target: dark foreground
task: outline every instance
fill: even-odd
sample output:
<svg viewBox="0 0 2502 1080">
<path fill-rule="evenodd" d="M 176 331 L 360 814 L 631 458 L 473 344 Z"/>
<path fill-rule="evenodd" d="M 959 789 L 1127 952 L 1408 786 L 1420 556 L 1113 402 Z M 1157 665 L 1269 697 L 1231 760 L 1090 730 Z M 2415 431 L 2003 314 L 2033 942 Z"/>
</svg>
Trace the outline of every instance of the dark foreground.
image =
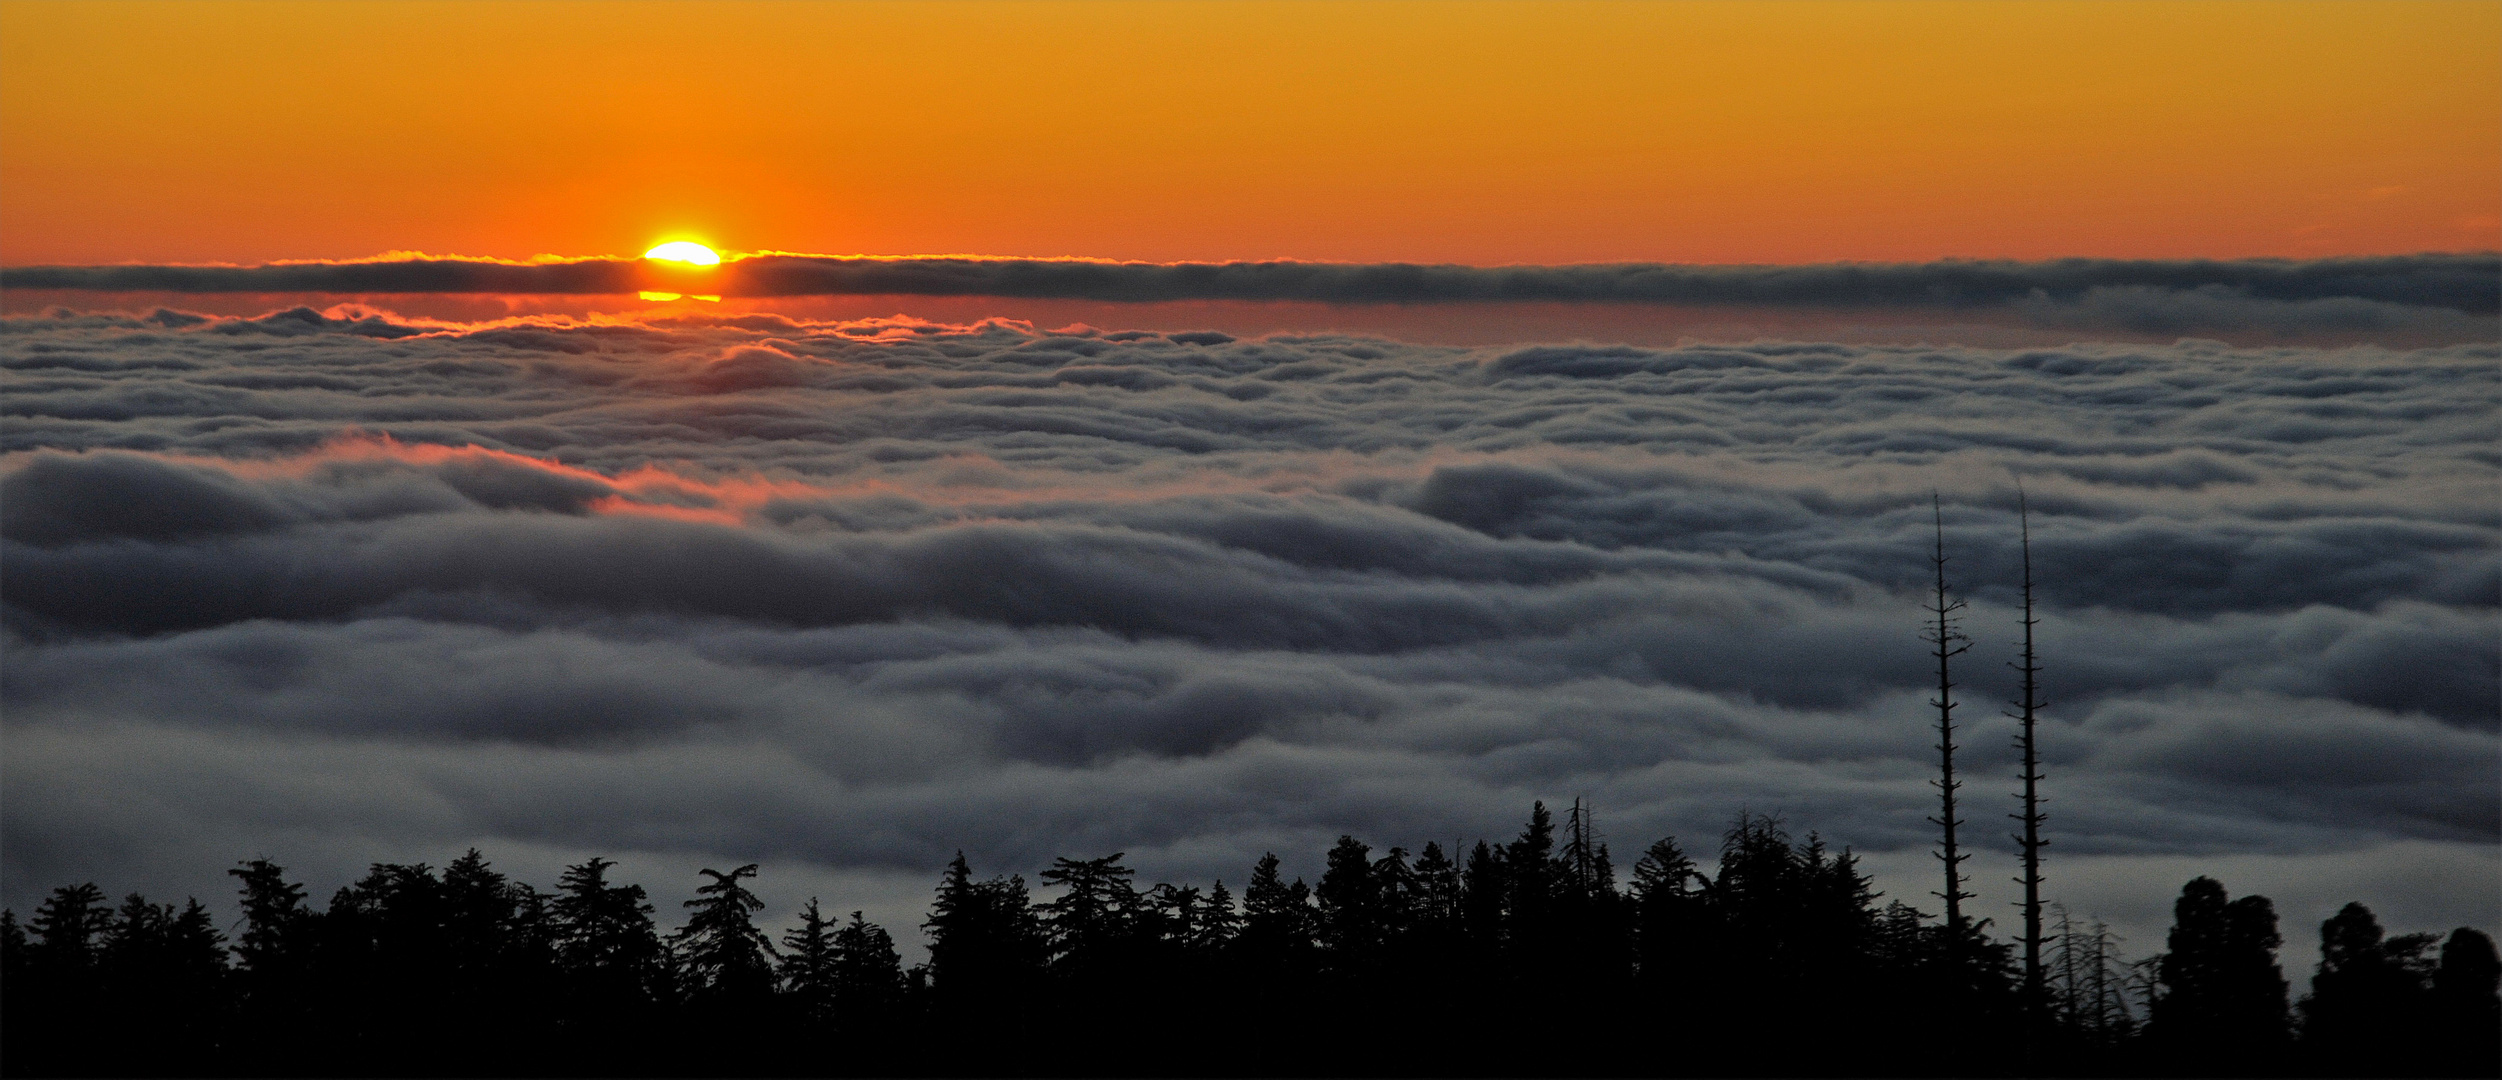
<svg viewBox="0 0 2502 1080">
<path fill-rule="evenodd" d="M 677 931 L 662 932 L 641 886 L 610 883 L 604 859 L 570 867 L 551 893 L 505 879 L 474 851 L 444 868 L 382 864 L 316 909 L 279 867 L 258 859 L 235 868 L 244 916 L 227 933 L 197 900 L 176 908 L 133 895 L 115 907 L 93 885 L 59 888 L 27 921 L 0 915 L 0 1067 L 10 1075 L 1218 1075 L 1415 1076 L 1886 1075 L 2495 1075 L 2502 1070 L 2502 961 L 2479 931 L 2387 936 L 2361 904 L 2322 924 L 2322 964 L 2297 1002 L 2274 957 L 2281 940 L 2271 904 L 2199 877 L 2182 890 L 2165 953 L 2126 964 L 2102 929 L 2058 913 L 2033 951 L 1874 895 L 1850 856 L 1751 816 L 1731 827 L 1708 874 L 1668 839 L 1649 846 L 1620 888 L 1609 851 L 1541 807 L 1509 844 L 1383 852 L 1342 838 L 1317 886 L 1280 880 L 1274 855 L 1254 867 L 1237 902 L 1225 885 L 1136 887 L 1120 857 L 1058 861 L 1040 876 L 1054 898 L 1037 904 L 1021 877 L 976 879 L 961 856 L 944 872 L 927 922 L 930 962 L 905 970 L 885 929 L 808 908 L 777 945 L 754 925 L 753 866 L 707 872 Z"/>
</svg>

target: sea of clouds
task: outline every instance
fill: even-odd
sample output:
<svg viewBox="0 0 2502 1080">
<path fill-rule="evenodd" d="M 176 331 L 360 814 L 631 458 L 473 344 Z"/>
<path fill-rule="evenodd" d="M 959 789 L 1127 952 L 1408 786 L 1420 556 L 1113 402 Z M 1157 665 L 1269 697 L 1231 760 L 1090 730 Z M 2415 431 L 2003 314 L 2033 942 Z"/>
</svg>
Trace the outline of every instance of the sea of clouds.
<svg viewBox="0 0 2502 1080">
<path fill-rule="evenodd" d="M 959 848 L 986 874 L 1124 850 L 1146 878 L 1240 881 L 1263 850 L 1309 877 L 1340 832 L 1386 846 L 1508 837 L 1534 800 L 1588 799 L 1622 863 L 1662 834 L 1707 853 L 1736 812 L 1770 813 L 1858 852 L 1889 894 L 1933 909 L 1934 667 L 1919 636 L 1936 519 L 1975 645 L 1958 670 L 1971 870 L 1987 902 L 2010 898 L 2014 675 L 2019 483 L 2030 506 L 2045 692 L 2050 896 L 2118 922 L 2136 953 L 2157 950 L 2171 897 L 2197 872 L 2277 898 L 2297 949 L 2338 903 L 2364 899 L 2399 931 L 2502 923 L 2499 345 L 2236 348 L 2210 341 L 2017 349 L 1826 344 L 1438 347 L 1333 335 L 1263 337 L 693 313 L 452 325 L 346 308 L 237 318 L 59 313 L 0 322 L 0 608 L 0 892 L 21 913 L 59 883 L 223 900 L 234 860 L 267 854 L 325 894 L 375 860 L 443 862 L 470 846 L 544 887 L 564 863 L 610 855 L 672 912 L 697 867 L 760 862 L 776 918 L 812 895 L 913 933 L 940 866 Z"/>
</svg>

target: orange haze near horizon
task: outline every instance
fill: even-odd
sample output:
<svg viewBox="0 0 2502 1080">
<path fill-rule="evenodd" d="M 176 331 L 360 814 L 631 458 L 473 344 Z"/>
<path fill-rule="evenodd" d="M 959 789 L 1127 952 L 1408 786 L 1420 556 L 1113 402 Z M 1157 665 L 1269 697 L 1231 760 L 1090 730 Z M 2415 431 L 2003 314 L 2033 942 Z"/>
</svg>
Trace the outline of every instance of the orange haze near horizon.
<svg viewBox="0 0 2502 1080">
<path fill-rule="evenodd" d="M 2502 247 L 2502 3 L 1205 4 L 6 3 L 0 13 L 0 264 L 348 259 L 396 249 L 502 257 L 631 253 L 663 238 L 695 237 L 718 249 L 1077 256 L 1149 260 L 1299 259 L 1476 263 L 1911 261 L 1944 258 L 2325 256 Z"/>
</svg>

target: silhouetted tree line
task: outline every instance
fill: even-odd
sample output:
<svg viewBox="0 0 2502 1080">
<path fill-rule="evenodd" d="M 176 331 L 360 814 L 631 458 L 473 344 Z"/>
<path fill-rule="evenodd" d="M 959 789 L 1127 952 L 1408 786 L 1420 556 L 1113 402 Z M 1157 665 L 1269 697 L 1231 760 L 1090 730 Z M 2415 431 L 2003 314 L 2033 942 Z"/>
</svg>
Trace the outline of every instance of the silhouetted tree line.
<svg viewBox="0 0 2502 1080">
<path fill-rule="evenodd" d="M 2474 929 L 2390 937 L 2359 903 L 2322 924 L 2322 958 L 2309 995 L 2289 1004 L 2273 907 L 2201 876 L 2183 889 L 2163 954 L 2126 964 L 2110 931 L 2057 910 L 2044 939 L 2042 1008 L 2031 1008 L 2013 945 L 1877 895 L 1850 853 L 1744 814 L 1724 834 L 1708 871 L 1671 838 L 1647 846 L 1621 883 L 1608 848 L 1578 802 L 1560 825 L 1542 803 L 1509 842 L 1380 850 L 1340 838 L 1317 884 L 1285 880 L 1272 853 L 1252 867 L 1238 900 L 1225 884 L 1140 886 L 1121 855 L 1053 861 L 1039 901 L 1020 876 L 980 878 L 960 853 L 942 873 L 927 921 L 928 963 L 906 969 L 888 932 L 856 913 L 827 915 L 813 898 L 777 943 L 756 925 L 755 865 L 705 871 L 677 929 L 665 932 L 642 886 L 611 882 L 604 858 L 568 867 L 551 893 L 505 878 L 474 850 L 444 867 L 380 864 L 319 907 L 265 858 L 235 867 L 242 918 L 223 928 L 196 899 L 177 908 L 132 895 L 116 907 L 92 884 L 56 889 L 26 921 L 0 912 L 0 1053 L 9 1074 L 814 1074 L 1661 1075 L 1790 1074 L 2495 1075 L 2502 1032 L 2495 944 Z"/>
</svg>

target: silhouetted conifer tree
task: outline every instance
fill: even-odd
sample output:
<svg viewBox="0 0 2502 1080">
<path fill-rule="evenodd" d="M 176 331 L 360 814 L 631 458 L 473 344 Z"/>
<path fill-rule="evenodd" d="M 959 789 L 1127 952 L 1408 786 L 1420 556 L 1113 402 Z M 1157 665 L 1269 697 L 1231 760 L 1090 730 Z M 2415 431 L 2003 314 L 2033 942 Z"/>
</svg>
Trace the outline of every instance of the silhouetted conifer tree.
<svg viewBox="0 0 2502 1080">
<path fill-rule="evenodd" d="M 1718 871 L 1709 893 L 1725 946 L 1751 979 L 1775 981 L 1762 987 L 1766 992 L 1797 994 L 1799 985 L 1840 980 L 1866 947 L 1875 898 L 1850 853 L 1831 854 L 1816 836 L 1794 844 L 1778 819 L 1742 814 L 1724 836 Z"/>
<path fill-rule="evenodd" d="M 2298 1004 L 2301 1040 L 2314 1061 L 2329 1063 L 2333 1072 L 2362 1074 L 2384 1071 L 2374 1065 L 2391 1060 L 2395 1048 L 2419 1042 L 2434 963 L 2428 953 L 2438 938 L 2427 933 L 2388 938 L 2368 907 L 2352 902 L 2320 925 L 2320 960 L 2309 992 Z"/>
<path fill-rule="evenodd" d="M 1331 970 L 1346 978 L 1364 973 L 1377 963 L 1386 934 L 1381 883 L 1376 880 L 1369 846 L 1343 834 L 1326 856 L 1326 869 L 1315 890 L 1320 936 Z"/>
<path fill-rule="evenodd" d="M 375 863 L 365 877 L 337 891 L 320 921 L 315 966 L 317 1015 L 331 1054 L 362 1055 L 393 1045 L 409 1067 L 432 1071 L 438 1054 L 450 1048 L 428 1035 L 471 1019 L 454 1015 L 457 1000 L 448 903 L 442 881 L 427 865 Z"/>
<path fill-rule="evenodd" d="M 1231 893 L 1227 890 L 1222 879 L 1217 879 L 1212 886 L 1197 921 L 1192 928 L 1189 943 L 1195 950 L 1212 955 L 1223 951 L 1235 940 L 1240 931 L 1242 920 Z"/>
<path fill-rule="evenodd" d="M 22 977 L 39 989 L 12 1000 L 20 1011 L 12 1015 L 8 1063 L 14 1071 L 43 1073 L 94 1068 L 93 1053 L 104 1019 L 103 981 L 100 961 L 115 917 L 104 893 L 92 883 L 55 888 L 37 907 L 27 926 Z"/>
<path fill-rule="evenodd" d="M 290 955 L 300 947 L 300 927 L 313 916 L 303 903 L 305 895 L 302 885 L 284 881 L 282 868 L 264 858 L 251 860 L 227 872 L 240 880 L 243 934 L 238 940 L 235 952 L 247 976 L 267 977 L 300 960 Z"/>
<path fill-rule="evenodd" d="M 834 998 L 844 1031 L 856 1034 L 884 1031 L 901 1009 L 905 982 L 898 952 L 889 934 L 878 925 L 868 922 L 860 911 L 853 912 L 850 922 L 834 933 L 832 963 Z"/>
<path fill-rule="evenodd" d="M 1239 945 L 1258 967 L 1277 971 L 1300 970 L 1313 943 L 1312 925 L 1315 919 L 1309 901 L 1309 890 L 1299 878 L 1290 885 L 1282 882 L 1279 871 L 1280 862 L 1273 853 L 1264 853 L 1252 871 L 1244 896 L 1244 923 Z"/>
<path fill-rule="evenodd" d="M 256 858 L 226 872 L 238 879 L 242 932 L 235 940 L 234 954 L 239 963 L 237 975 L 243 1013 L 236 1066 L 247 1073 L 293 1069 L 313 1049 L 304 1045 L 299 1035 L 314 1023 L 310 999 L 314 992 L 310 979 L 321 916 L 306 905 L 304 887 L 285 880 L 283 869 L 266 858 Z"/>
<path fill-rule="evenodd" d="M 1414 925 L 1421 900 L 1418 881 L 1405 847 L 1393 846 L 1373 863 L 1370 875 L 1374 886 L 1378 942 L 1385 955 L 1384 963 L 1398 963 L 1398 955 Z"/>
<path fill-rule="evenodd" d="M 19 921 L 12 910 L 0 909 L 0 973 L 14 975 L 22 972 L 30 951 L 30 941 L 24 927 Z"/>
<path fill-rule="evenodd" d="M 1415 898 L 1412 915 L 1416 933 L 1431 941 L 1435 949 L 1448 949 L 1457 942 L 1463 896 L 1459 867 L 1436 841 L 1427 841 L 1413 867 Z"/>
<path fill-rule="evenodd" d="M 1635 911 L 1636 966 L 1640 978 L 1650 993 L 1682 1002 L 1700 989 L 1697 948 L 1703 944 L 1709 915 L 1701 889 L 1709 883 L 1671 836 L 1652 843 L 1636 861 L 1633 871 L 1632 894 Z"/>
<path fill-rule="evenodd" d="M 1537 981 L 1549 977 L 1559 950 L 1558 901 L 1565 875 L 1555 860 L 1555 829 L 1552 815 L 1541 801 L 1535 801 L 1523 831 L 1503 848 L 1503 895 L 1502 968 L 1508 979 Z"/>
<path fill-rule="evenodd" d="M 1131 957 L 1142 903 L 1130 881 L 1135 870 L 1120 864 L 1124 853 L 1088 860 L 1057 859 L 1039 878 L 1047 885 L 1059 887 L 1062 893 L 1042 906 L 1043 920 L 1048 931 L 1055 962 L 1065 974 L 1082 978 L 1115 971 Z"/>
<path fill-rule="evenodd" d="M 1315 940 L 1315 918 L 1308 888 L 1299 877 L 1290 884 L 1282 879 L 1278 856 L 1265 852 L 1254 866 L 1243 893 L 1241 928 L 1228 952 L 1236 996 L 1234 1012 L 1249 1030 L 1292 1030 L 1308 1021 L 1309 1000 L 1318 969 Z M 1243 1059 L 1242 1070 L 1254 1073 L 1292 1071 L 1300 1048 L 1296 1041 L 1282 1041 L 1255 1049 Z"/>
<path fill-rule="evenodd" d="M 114 1029 L 111 1038 L 93 1049 L 100 1065 L 108 1070 L 153 1073 L 178 1072 L 207 1058 L 229 1020 L 224 1007 L 226 956 L 222 938 L 206 908 L 193 898 L 179 909 L 170 904 L 152 904 L 138 893 L 128 894 L 104 934 L 98 958 L 102 1019 Z"/>
<path fill-rule="evenodd" d="M 1573 1010 L 1589 1017 L 1624 994 L 1633 975 L 1631 914 L 1624 896 L 1617 891 L 1611 853 L 1599 831 L 1592 806 L 1578 797 L 1568 812 L 1563 831 L 1563 841 L 1553 860 L 1556 884 L 1554 953 L 1545 966 L 1550 976 L 1574 987 L 1578 1000 Z"/>
<path fill-rule="evenodd" d="M 106 905 L 106 895 L 93 883 L 56 888 L 37 908 L 30 924 L 33 934 L 33 960 L 54 979 L 79 978 L 95 970 L 97 955 L 113 923 L 114 911 Z"/>
<path fill-rule="evenodd" d="M 606 876 L 614 861 L 596 857 L 566 868 L 548 905 L 552 947 L 567 1007 L 559 1013 L 563 1023 L 580 1033 L 585 1046 L 602 1046 L 609 1034 L 631 1030 L 667 999 L 667 954 L 652 917 L 654 910 L 641 885 L 610 885 Z"/>
<path fill-rule="evenodd" d="M 1048 958 L 1050 943 L 1021 876 L 975 881 L 960 851 L 943 876 L 925 929 L 930 937 L 930 978 L 932 989 L 947 1006 L 987 1016 L 1030 993 Z"/>
<path fill-rule="evenodd" d="M 771 940 L 753 922 L 753 912 L 762 909 L 765 903 L 739 883 L 757 874 L 757 864 L 746 864 L 726 873 L 706 868 L 699 872 L 713 880 L 697 889 L 697 897 L 682 903 L 692 914 L 687 924 L 677 932 L 675 943 L 682 958 L 684 991 L 700 1001 L 754 1005 L 771 995 L 776 958 Z"/>
<path fill-rule="evenodd" d="M 822 916 L 817 898 L 811 897 L 801 910 L 801 923 L 785 933 L 779 973 L 782 989 L 795 1013 L 805 1026 L 823 1028 L 833 1021 L 836 992 L 835 969 L 836 948 L 834 936 L 837 927 Z"/>
<path fill-rule="evenodd" d="M 2287 985 L 2274 955 L 2281 941 L 2272 904 L 2259 895 L 2229 901 L 2223 887 L 2211 878 L 2199 877 L 2186 884 L 2175 906 L 2175 920 L 2167 938 L 2167 950 L 2156 961 L 2157 990 L 2150 1004 L 2149 1033 L 2169 1056 L 2166 1067 L 2192 1072 L 2270 1072 L 2281 1065 L 2275 1048 L 2285 1040 L 2288 1028 Z"/>
<path fill-rule="evenodd" d="M 1506 939 L 1505 914 L 1509 890 L 1508 873 L 1501 850 L 1480 839 L 1471 848 L 1462 869 L 1461 921 L 1464 937 L 1475 964 L 1491 965 Z"/>
<path fill-rule="evenodd" d="M 2430 982 L 2429 1014 L 2433 1027 L 2431 1071 L 2450 1076 L 2494 1076 L 2502 1073 L 2502 959 L 2489 935 L 2463 926 L 2454 930 L 2444 943 Z"/>
<path fill-rule="evenodd" d="M 1459 868 L 1439 843 L 1428 841 L 1407 872 L 1409 895 L 1401 948 L 1393 959 L 1420 1010 L 1433 1008 L 1435 999 L 1470 993 L 1476 973 L 1468 959 L 1462 922 L 1463 892 Z M 1440 1015 L 1421 1017 L 1417 1022 L 1427 1024 L 1448 1023 L 1451 1015 L 1446 1009 Z"/>
<path fill-rule="evenodd" d="M 30 1072 L 31 1049 L 23 1035 L 13 1040 L 6 1035 L 14 1024 L 21 1033 L 24 1025 L 34 1022 L 33 1015 L 39 998 L 30 967 L 31 942 L 24 926 L 10 909 L 0 909 L 0 1074 L 25 1075 Z"/>
<path fill-rule="evenodd" d="M 442 879 L 444 941 L 459 993 L 465 996 L 500 996 L 495 991 L 528 974 L 529 944 L 524 925 L 524 900 L 532 890 L 514 884 L 493 868 L 476 848 L 472 848 L 446 866 Z"/>
</svg>

